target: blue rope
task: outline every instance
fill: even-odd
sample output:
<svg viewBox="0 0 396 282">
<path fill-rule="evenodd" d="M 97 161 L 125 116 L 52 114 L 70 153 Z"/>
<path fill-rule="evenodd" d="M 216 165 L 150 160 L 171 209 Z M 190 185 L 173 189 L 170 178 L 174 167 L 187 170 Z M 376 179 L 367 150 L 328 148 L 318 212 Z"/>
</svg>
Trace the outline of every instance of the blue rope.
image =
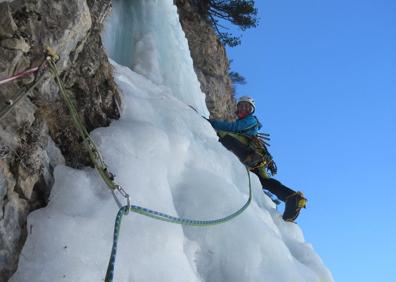
<svg viewBox="0 0 396 282">
<path fill-rule="evenodd" d="M 105 282 L 109 282 L 113 281 L 114 274 L 115 262 L 116 257 L 118 240 L 121 223 L 123 215 L 127 213 L 128 206 L 125 206 L 120 208 L 118 212 L 116 217 L 114 231 L 113 238 L 113 242 L 111 254 L 106 274 Z"/>
<path fill-rule="evenodd" d="M 199 227 L 204 227 L 216 225 L 224 223 L 236 217 L 242 213 L 248 207 L 251 202 L 252 196 L 251 181 L 249 172 L 248 168 L 247 171 L 249 182 L 249 195 L 248 199 L 244 205 L 240 209 L 229 215 L 225 217 L 217 219 L 211 220 L 199 220 L 184 218 L 180 218 L 176 217 L 160 212 L 152 210 L 142 207 L 131 204 L 130 211 L 146 216 L 159 220 L 176 224 L 192 226 Z M 105 278 L 105 282 L 111 282 L 113 281 L 118 241 L 120 230 L 121 225 L 122 217 L 128 213 L 128 206 L 124 206 L 119 209 L 116 217 L 114 229 L 112 250 Z"/>
</svg>

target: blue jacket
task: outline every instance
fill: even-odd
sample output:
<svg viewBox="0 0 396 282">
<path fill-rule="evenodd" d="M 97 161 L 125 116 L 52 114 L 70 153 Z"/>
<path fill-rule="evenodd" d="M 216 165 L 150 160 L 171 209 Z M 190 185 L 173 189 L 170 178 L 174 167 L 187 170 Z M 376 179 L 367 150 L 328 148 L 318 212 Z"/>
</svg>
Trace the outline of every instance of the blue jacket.
<svg viewBox="0 0 396 282">
<path fill-rule="evenodd" d="M 238 119 L 233 122 L 224 121 L 218 120 L 209 120 L 214 129 L 220 131 L 224 131 L 236 133 L 241 133 L 249 136 L 253 136 L 257 135 L 258 131 L 261 127 L 261 125 L 257 118 L 252 114 L 248 115 L 242 119 Z"/>
</svg>

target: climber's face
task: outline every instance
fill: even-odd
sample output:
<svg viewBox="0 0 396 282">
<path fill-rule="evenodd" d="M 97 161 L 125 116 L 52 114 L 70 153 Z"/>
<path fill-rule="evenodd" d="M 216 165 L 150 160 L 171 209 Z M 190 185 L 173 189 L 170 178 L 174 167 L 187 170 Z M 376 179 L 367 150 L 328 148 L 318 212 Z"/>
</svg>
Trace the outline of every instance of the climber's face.
<svg viewBox="0 0 396 282">
<path fill-rule="evenodd" d="M 252 105 L 248 102 L 242 101 L 237 104 L 237 109 L 236 113 L 238 117 L 240 119 L 245 117 L 252 112 Z"/>
</svg>

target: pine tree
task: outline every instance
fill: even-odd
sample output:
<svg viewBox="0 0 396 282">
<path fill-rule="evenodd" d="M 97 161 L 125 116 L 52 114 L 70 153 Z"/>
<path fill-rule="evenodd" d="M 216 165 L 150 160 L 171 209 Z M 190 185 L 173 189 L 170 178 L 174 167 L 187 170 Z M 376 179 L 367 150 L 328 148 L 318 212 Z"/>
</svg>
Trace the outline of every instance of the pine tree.
<svg viewBox="0 0 396 282">
<path fill-rule="evenodd" d="M 239 73 L 234 71 L 230 71 L 229 74 L 229 76 L 231 80 L 234 85 L 238 84 L 242 85 L 246 84 L 246 80 L 244 76 L 243 76 Z"/>
<path fill-rule="evenodd" d="M 228 21 L 235 25 L 237 25 L 241 30 L 245 30 L 249 28 L 256 27 L 258 23 L 257 12 L 257 8 L 255 8 L 255 4 L 254 0 L 200 0 L 201 7 L 205 7 L 207 10 L 207 14 L 209 19 L 212 23 L 220 39 L 224 44 L 232 47 L 241 44 L 240 38 L 222 30 L 227 29 L 220 24 L 220 20 Z"/>
</svg>

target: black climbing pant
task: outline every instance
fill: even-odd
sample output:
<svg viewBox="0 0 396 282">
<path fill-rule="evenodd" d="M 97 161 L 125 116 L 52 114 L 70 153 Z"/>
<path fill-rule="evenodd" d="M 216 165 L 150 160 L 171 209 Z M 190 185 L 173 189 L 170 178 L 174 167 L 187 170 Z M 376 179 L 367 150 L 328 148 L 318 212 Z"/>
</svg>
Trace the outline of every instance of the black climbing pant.
<svg viewBox="0 0 396 282">
<path fill-rule="evenodd" d="M 282 201 L 285 202 L 288 197 L 296 192 L 287 187 L 277 180 L 269 177 L 260 173 L 259 168 L 257 168 L 251 171 L 256 174 L 260 181 L 263 188 L 269 191 Z M 242 163 L 246 159 L 248 155 L 254 153 L 252 149 L 248 145 L 243 143 L 239 140 L 231 135 L 226 135 L 218 139 L 226 148 L 234 153 L 240 160 Z"/>
<path fill-rule="evenodd" d="M 263 176 L 259 173 L 258 169 L 251 171 L 256 174 L 258 177 L 263 188 L 269 191 L 273 194 L 280 200 L 284 202 L 285 202 L 287 198 L 291 195 L 295 193 L 295 191 L 287 187 L 277 180 L 276 179 Z"/>
</svg>

